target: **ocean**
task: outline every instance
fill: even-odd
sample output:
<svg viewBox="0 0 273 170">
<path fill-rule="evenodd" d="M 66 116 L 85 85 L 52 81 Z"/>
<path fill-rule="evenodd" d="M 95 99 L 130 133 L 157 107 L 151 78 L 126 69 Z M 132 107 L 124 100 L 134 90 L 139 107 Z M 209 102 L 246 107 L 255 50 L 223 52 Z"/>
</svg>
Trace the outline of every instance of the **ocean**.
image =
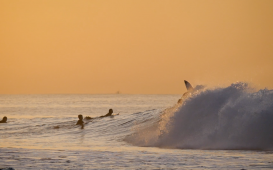
<svg viewBox="0 0 273 170">
<path fill-rule="evenodd" d="M 178 104 L 177 102 L 181 95 L 136 95 L 122 94 L 96 95 L 86 94 L 26 95 L 0 95 L 0 118 L 7 116 L 9 123 L 0 123 L 0 168 L 28 169 L 273 169 L 273 90 L 264 89 L 258 90 L 253 89 L 245 83 L 238 82 L 226 87 L 217 87 L 211 88 L 197 85 L 195 92 Z M 85 123 L 83 127 L 76 124 L 79 114 L 95 118 L 90 120 L 83 119 Z M 98 117 L 106 114 L 111 107 L 115 116 L 100 118 Z"/>
</svg>

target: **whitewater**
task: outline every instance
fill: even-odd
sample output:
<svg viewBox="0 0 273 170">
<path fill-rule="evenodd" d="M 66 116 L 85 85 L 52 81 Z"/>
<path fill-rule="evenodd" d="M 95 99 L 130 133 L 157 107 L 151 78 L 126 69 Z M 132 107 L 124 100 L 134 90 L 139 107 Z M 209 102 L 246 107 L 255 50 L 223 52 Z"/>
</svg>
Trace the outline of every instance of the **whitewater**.
<svg viewBox="0 0 273 170">
<path fill-rule="evenodd" d="M 123 94 L 99 95 L 0 95 L 0 118 L 8 116 L 8 123 L 0 123 L 0 168 L 27 169 L 273 169 L 273 90 L 263 89 L 258 90 L 251 87 L 246 83 L 237 82 L 226 87 L 216 87 L 196 86 L 193 93 L 183 98 L 183 102 L 177 103 L 182 95 L 131 95 Z M 84 120 L 84 127 L 75 125 L 79 115 L 95 117 L 90 120 Z M 107 113 L 111 107 L 115 113 L 120 115 L 102 118 L 97 118 Z"/>
</svg>

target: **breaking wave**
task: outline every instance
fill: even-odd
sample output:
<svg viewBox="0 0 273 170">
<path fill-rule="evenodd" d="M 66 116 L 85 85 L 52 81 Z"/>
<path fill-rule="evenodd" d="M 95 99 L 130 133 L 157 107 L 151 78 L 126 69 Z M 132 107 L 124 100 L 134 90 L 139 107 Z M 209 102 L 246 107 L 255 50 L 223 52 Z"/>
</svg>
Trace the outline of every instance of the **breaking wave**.
<svg viewBox="0 0 273 170">
<path fill-rule="evenodd" d="M 273 90 L 266 89 L 255 91 L 245 83 L 237 82 L 227 87 L 210 89 L 199 85 L 192 94 L 184 100 L 182 104 L 177 104 L 172 107 L 167 109 L 160 113 L 160 120 L 146 123 L 134 127 L 134 133 L 126 137 L 125 141 L 138 146 L 147 146 L 169 148 L 194 149 L 226 149 L 273 150 Z"/>
</svg>

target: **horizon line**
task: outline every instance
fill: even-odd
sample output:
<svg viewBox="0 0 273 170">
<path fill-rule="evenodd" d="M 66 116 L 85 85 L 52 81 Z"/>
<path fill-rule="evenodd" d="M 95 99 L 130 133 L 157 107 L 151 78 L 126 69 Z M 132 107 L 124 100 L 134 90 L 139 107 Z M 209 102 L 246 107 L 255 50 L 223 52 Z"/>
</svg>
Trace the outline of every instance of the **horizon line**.
<svg viewBox="0 0 273 170">
<path fill-rule="evenodd" d="M 13 93 L 15 94 L 11 93 L 0 93 L 0 95 L 182 95 L 178 93 L 151 93 L 147 94 L 141 93 L 118 93 L 120 94 L 112 93 Z"/>
</svg>

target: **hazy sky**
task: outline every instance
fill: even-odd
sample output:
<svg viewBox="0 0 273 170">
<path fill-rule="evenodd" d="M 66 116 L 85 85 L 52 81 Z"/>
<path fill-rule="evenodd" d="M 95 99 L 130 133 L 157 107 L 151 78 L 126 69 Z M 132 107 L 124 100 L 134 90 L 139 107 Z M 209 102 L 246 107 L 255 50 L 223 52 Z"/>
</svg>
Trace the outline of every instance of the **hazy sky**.
<svg viewBox="0 0 273 170">
<path fill-rule="evenodd" d="M 211 86 L 228 85 L 237 81 L 245 81 L 251 83 L 259 88 L 273 88 L 273 0 L 133 0 L 23 0 L 0 0 L 0 94 L 90 93 L 114 93 L 119 90 L 123 93 L 158 94 L 181 94 L 186 91 L 183 80 L 188 80 L 193 85 L 202 84 Z"/>
</svg>

